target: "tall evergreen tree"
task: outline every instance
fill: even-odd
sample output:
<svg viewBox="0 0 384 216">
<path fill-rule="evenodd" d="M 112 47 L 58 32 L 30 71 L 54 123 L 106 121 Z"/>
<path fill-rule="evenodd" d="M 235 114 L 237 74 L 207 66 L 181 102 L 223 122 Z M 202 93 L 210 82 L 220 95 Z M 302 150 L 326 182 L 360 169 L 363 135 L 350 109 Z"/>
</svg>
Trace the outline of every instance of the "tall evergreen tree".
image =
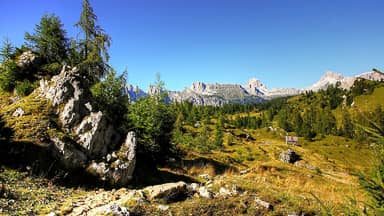
<svg viewBox="0 0 384 216">
<path fill-rule="evenodd" d="M 10 58 L 14 51 L 14 48 L 11 42 L 8 38 L 5 38 L 3 41 L 2 47 L 0 49 L 0 61 L 2 62 L 8 58 Z"/>
<path fill-rule="evenodd" d="M 107 63 L 109 59 L 108 48 L 110 47 L 111 39 L 100 26 L 96 24 L 97 20 L 97 17 L 93 10 L 92 6 L 90 4 L 89 0 L 83 0 L 82 6 L 82 10 L 79 22 L 75 25 L 80 28 L 85 38 L 80 42 L 82 61 L 80 64 L 80 67 L 85 74 L 87 75 L 91 82 L 95 82 L 102 77 L 108 72 L 109 65 Z"/>
<path fill-rule="evenodd" d="M 66 37 L 66 32 L 63 28 L 60 18 L 52 14 L 49 15 L 45 15 L 41 18 L 40 23 L 35 26 L 35 33 L 31 34 L 27 32 L 25 35 L 25 39 L 28 43 L 28 46 L 47 62 L 45 63 L 62 62 L 67 59 L 68 40 Z"/>
<path fill-rule="evenodd" d="M 351 117 L 348 111 L 346 110 L 344 110 L 342 116 L 342 125 L 341 132 L 343 136 L 350 138 L 354 138 L 354 127 L 352 122 Z"/>
<path fill-rule="evenodd" d="M 220 112 L 218 117 L 215 128 L 215 134 L 214 147 L 217 148 L 222 148 L 223 144 L 224 130 L 224 118 L 222 114 Z"/>
</svg>

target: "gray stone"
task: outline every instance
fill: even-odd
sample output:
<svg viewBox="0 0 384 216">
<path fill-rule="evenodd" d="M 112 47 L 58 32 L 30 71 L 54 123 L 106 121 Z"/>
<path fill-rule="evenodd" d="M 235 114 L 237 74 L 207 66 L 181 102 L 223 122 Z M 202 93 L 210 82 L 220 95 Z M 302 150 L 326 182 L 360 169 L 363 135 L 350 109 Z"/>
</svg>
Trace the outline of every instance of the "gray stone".
<svg viewBox="0 0 384 216">
<path fill-rule="evenodd" d="M 119 184 L 125 184 L 131 179 L 135 164 L 136 143 L 133 144 L 131 139 L 127 148 L 127 141 L 121 151 L 128 156 L 122 160 L 116 167 L 111 168 L 111 163 L 116 159 L 115 155 L 111 154 L 106 162 L 99 159 L 105 158 L 109 151 L 116 148 L 120 140 L 120 136 L 116 131 L 111 123 L 107 119 L 102 112 L 94 110 L 91 104 L 92 100 L 91 94 L 83 84 L 84 79 L 76 67 L 72 68 L 64 65 L 60 74 L 55 76 L 50 80 L 40 80 L 40 97 L 44 97 L 50 101 L 58 116 L 63 130 L 67 135 L 64 143 L 58 136 L 50 134 L 50 139 L 53 144 L 54 155 L 68 167 L 77 168 L 82 167 L 86 167 L 87 171 L 102 179 Z M 94 159 L 98 161 L 89 163 L 89 159 Z"/>
<path fill-rule="evenodd" d="M 76 148 L 74 143 L 69 142 L 65 142 L 60 139 L 57 137 L 51 137 L 53 155 L 57 157 L 64 166 L 71 169 L 84 167 L 87 162 L 88 159 L 86 155 L 81 151 Z"/>
<path fill-rule="evenodd" d="M 227 197 L 228 196 L 232 196 L 232 192 L 230 190 L 223 187 L 222 186 L 219 190 L 219 194 L 222 196 Z"/>
<path fill-rule="evenodd" d="M 199 190 L 199 196 L 202 197 L 209 199 L 212 199 L 214 196 L 213 192 L 208 189 L 205 187 L 200 187 Z"/>
<path fill-rule="evenodd" d="M 107 154 L 108 148 L 113 148 L 117 143 L 120 136 L 116 133 L 111 125 L 108 125 L 106 120 L 101 112 L 96 113 L 90 113 L 90 115 L 84 118 L 80 124 L 75 128 L 74 133 L 79 136 L 78 142 L 87 152 L 91 156 L 102 156 Z"/>
<path fill-rule="evenodd" d="M 15 117 L 20 117 L 24 115 L 24 113 L 25 113 L 23 109 L 19 107 L 20 108 L 18 108 L 13 112 L 12 116 Z"/>
<path fill-rule="evenodd" d="M 269 203 L 260 199 L 261 198 L 256 197 L 255 200 L 256 203 L 261 206 L 269 210 L 273 210 L 273 206 Z"/>
<path fill-rule="evenodd" d="M 192 183 L 188 185 L 187 188 L 189 192 L 193 194 L 194 193 L 198 192 L 199 188 L 199 184 L 195 183 Z"/>
<path fill-rule="evenodd" d="M 200 174 L 199 177 L 206 180 L 210 180 L 211 178 L 212 177 L 208 174 Z"/>
<path fill-rule="evenodd" d="M 167 211 L 169 208 L 169 206 L 167 205 L 158 205 L 157 208 L 162 211 Z"/>
<path fill-rule="evenodd" d="M 179 181 L 181 182 L 173 183 L 168 183 L 160 185 L 150 186 L 143 189 L 143 190 L 147 195 L 148 199 L 152 201 L 158 201 L 168 203 L 179 200 L 185 198 L 187 195 L 187 185 L 185 182 Z"/>
<path fill-rule="evenodd" d="M 90 101 L 90 92 L 86 92 L 86 91 L 82 84 L 83 80 L 77 67 L 71 68 L 64 65 L 59 75 L 54 76 L 50 81 L 42 80 L 40 82 L 40 95 L 46 98 L 52 102 L 52 106 L 56 108 L 61 124 L 65 129 L 67 133 L 74 133 L 77 137 L 76 141 L 83 149 L 86 154 L 92 158 L 106 155 L 108 150 L 115 148 L 120 138 L 119 134 L 114 129 L 112 125 L 108 123 L 104 115 L 100 112 L 92 112 L 92 107 Z"/>
</svg>

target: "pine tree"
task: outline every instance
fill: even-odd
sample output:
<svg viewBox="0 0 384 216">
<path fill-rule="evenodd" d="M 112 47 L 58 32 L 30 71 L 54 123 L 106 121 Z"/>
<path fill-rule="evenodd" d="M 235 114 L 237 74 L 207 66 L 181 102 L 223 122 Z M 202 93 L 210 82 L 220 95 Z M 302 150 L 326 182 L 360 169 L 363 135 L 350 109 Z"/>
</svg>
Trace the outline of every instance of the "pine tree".
<svg viewBox="0 0 384 216">
<path fill-rule="evenodd" d="M 354 128 L 349 112 L 347 110 L 343 110 L 342 119 L 342 125 L 341 132 L 343 136 L 350 138 L 354 138 Z"/>
<path fill-rule="evenodd" d="M 100 26 L 96 24 L 97 20 L 97 17 L 93 10 L 92 6 L 90 4 L 89 0 L 83 0 L 82 6 L 82 10 L 79 22 L 75 25 L 80 28 L 85 38 L 80 42 L 82 61 L 80 64 L 80 67 L 85 74 L 90 80 L 88 81 L 94 82 L 104 76 L 108 71 L 109 66 L 107 63 L 109 60 L 109 54 L 107 49 L 110 47 L 111 39 Z"/>
<path fill-rule="evenodd" d="M 215 127 L 215 134 L 214 147 L 219 149 L 222 148 L 223 144 L 223 140 L 224 134 L 223 129 L 224 131 L 224 118 L 222 114 L 220 113 L 217 120 Z"/>
<path fill-rule="evenodd" d="M 3 44 L 1 48 L 0 49 L 0 61 L 2 62 L 9 58 L 10 58 L 14 51 L 14 48 L 11 42 L 8 38 L 6 38 L 3 40 Z"/>
<path fill-rule="evenodd" d="M 34 34 L 26 33 L 25 35 L 25 39 L 28 43 L 28 46 L 40 56 L 46 63 L 61 62 L 65 61 L 67 59 L 68 41 L 66 37 L 66 32 L 63 28 L 60 18 L 53 14 L 45 15 L 41 18 L 40 23 L 36 25 Z"/>
</svg>

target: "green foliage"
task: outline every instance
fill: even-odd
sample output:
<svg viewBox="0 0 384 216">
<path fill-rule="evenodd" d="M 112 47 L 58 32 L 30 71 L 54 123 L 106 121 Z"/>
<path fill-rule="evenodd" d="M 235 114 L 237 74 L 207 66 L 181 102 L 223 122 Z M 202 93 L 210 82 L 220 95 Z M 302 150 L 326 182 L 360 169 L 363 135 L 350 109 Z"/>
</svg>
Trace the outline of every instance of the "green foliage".
<svg viewBox="0 0 384 216">
<path fill-rule="evenodd" d="M 352 97 L 355 97 L 360 95 L 367 94 L 367 95 L 372 93 L 374 89 L 378 84 L 378 82 L 364 79 L 357 79 L 354 83 L 351 89 L 351 93 Z"/>
<path fill-rule="evenodd" d="M 349 138 L 354 138 L 355 134 L 354 131 L 354 125 L 353 125 L 351 117 L 348 111 L 347 110 L 343 110 L 342 115 L 342 127 L 340 129 L 341 135 L 342 135 Z"/>
<path fill-rule="evenodd" d="M 375 210 L 374 215 L 380 215 L 384 214 L 384 128 L 375 123 L 371 121 L 370 127 L 364 128 L 371 136 L 377 143 L 375 148 L 376 152 L 376 165 L 372 171 L 367 175 L 360 174 L 360 183 L 363 188 L 367 191 L 371 199 L 369 205 Z"/>
<path fill-rule="evenodd" d="M 72 51 L 77 48 L 72 48 L 71 56 L 74 58 L 80 57 L 81 61 L 79 65 L 81 70 L 83 71 L 84 75 L 88 76 L 90 82 L 95 82 L 102 77 L 107 73 L 109 67 L 107 63 L 109 59 L 109 55 L 107 50 L 110 46 L 111 39 L 100 26 L 96 24 L 97 22 L 97 17 L 93 10 L 92 6 L 90 4 L 89 0 L 83 0 L 82 7 L 82 11 L 80 16 L 80 20 L 75 25 L 80 28 L 85 37 L 84 39 L 80 41 L 79 47 L 79 56 Z"/>
<path fill-rule="evenodd" d="M 215 134 L 214 141 L 213 145 L 218 149 L 221 149 L 223 147 L 224 129 L 224 118 L 222 114 L 220 113 L 217 120 L 215 127 Z"/>
<path fill-rule="evenodd" d="M 53 14 L 45 15 L 41 18 L 40 23 L 36 25 L 34 34 L 26 33 L 25 35 L 25 39 L 28 43 L 29 47 L 41 57 L 46 63 L 61 62 L 65 61 L 67 59 L 68 41 L 66 37 L 66 32 L 63 28 L 60 18 Z"/>
<path fill-rule="evenodd" d="M 3 44 L 1 48 L 0 49 L 0 62 L 2 62 L 9 58 L 10 58 L 14 51 L 14 47 L 13 46 L 8 38 L 6 38 L 3 40 Z"/>
<path fill-rule="evenodd" d="M 237 117 L 233 120 L 231 122 L 236 128 L 249 129 L 256 129 L 261 127 L 263 122 L 263 119 L 259 117 L 257 117 L 246 115 L 248 116 L 241 116 Z"/>
<path fill-rule="evenodd" d="M 116 76 L 115 71 L 111 70 L 107 75 L 105 79 L 94 84 L 91 88 L 91 92 L 95 100 L 95 104 L 96 109 L 103 111 L 115 124 L 121 132 L 125 132 L 129 126 L 127 120 L 124 116 L 128 113 L 128 107 L 129 101 L 127 95 L 123 94 L 126 84 L 126 79 L 127 71 L 123 72 L 120 76 Z"/>
<path fill-rule="evenodd" d="M 0 89 L 4 90 L 9 92 L 12 91 L 15 86 L 15 83 L 17 79 L 19 76 L 19 72 L 17 66 L 17 65 L 14 60 L 8 59 L 2 63 L 0 67 Z"/>
<path fill-rule="evenodd" d="M 166 103 L 166 96 L 163 86 L 165 85 L 158 76 L 156 83 L 155 88 L 159 90 L 154 96 L 145 97 L 140 99 L 130 106 L 128 117 L 137 133 L 139 142 L 139 150 L 143 151 L 149 155 L 155 160 L 161 160 L 165 159 L 165 156 L 171 153 L 173 147 L 170 142 L 172 135 L 172 131 L 175 121 L 175 114 L 172 105 Z"/>
<path fill-rule="evenodd" d="M 43 75 L 48 74 L 46 75 L 51 75 L 58 74 L 60 71 L 62 67 L 62 65 L 60 63 L 56 62 L 53 63 L 45 64 L 40 68 L 43 73 Z"/>
<path fill-rule="evenodd" d="M 23 80 L 25 81 L 17 82 L 15 89 L 16 89 L 16 93 L 21 96 L 26 96 L 30 94 L 37 86 L 37 83 L 32 83 L 28 80 Z"/>
</svg>

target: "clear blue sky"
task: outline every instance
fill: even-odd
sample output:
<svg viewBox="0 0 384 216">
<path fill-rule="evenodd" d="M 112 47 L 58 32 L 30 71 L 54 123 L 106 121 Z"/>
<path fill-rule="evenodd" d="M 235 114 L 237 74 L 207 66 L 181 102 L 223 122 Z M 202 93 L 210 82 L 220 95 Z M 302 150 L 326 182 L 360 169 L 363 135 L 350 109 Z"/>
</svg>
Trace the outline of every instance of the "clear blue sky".
<svg viewBox="0 0 384 216">
<path fill-rule="evenodd" d="M 196 81 L 244 84 L 251 76 L 261 80 L 269 87 L 305 87 L 317 81 L 328 69 L 348 75 L 353 75 L 370 70 L 374 67 L 384 69 L 384 0 L 378 0 L 107 0 L 90 0 L 99 19 L 99 23 L 112 38 L 113 42 L 110 50 L 111 58 L 110 62 L 119 72 L 128 67 L 130 83 L 145 88 L 155 80 L 155 75 L 158 71 L 169 89 L 180 90 Z M 31 32 L 44 13 L 54 13 L 61 18 L 69 36 L 76 36 L 78 31 L 73 25 L 78 20 L 81 9 L 81 0 L 0 0 L 0 38 L 8 37 L 16 44 L 22 44 L 25 31 Z"/>
</svg>

